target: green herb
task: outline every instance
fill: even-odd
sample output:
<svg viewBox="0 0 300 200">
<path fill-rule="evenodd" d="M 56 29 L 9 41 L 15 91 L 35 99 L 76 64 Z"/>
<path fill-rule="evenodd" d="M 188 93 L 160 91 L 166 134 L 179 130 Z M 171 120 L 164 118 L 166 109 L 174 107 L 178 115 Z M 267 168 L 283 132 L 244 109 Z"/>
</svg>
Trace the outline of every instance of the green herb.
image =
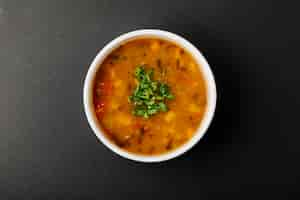
<svg viewBox="0 0 300 200">
<path fill-rule="evenodd" d="M 134 109 L 133 110 L 133 115 L 140 116 L 146 118 L 155 114 L 159 112 L 167 112 L 168 108 L 166 104 L 166 100 L 170 100 L 174 98 L 174 94 L 171 94 L 169 86 L 167 84 L 157 81 L 151 80 L 153 79 L 154 71 L 153 69 L 146 71 L 143 66 L 138 66 L 135 71 L 135 76 L 138 81 L 138 85 L 131 96 L 129 96 L 129 100 L 133 105 Z"/>
</svg>

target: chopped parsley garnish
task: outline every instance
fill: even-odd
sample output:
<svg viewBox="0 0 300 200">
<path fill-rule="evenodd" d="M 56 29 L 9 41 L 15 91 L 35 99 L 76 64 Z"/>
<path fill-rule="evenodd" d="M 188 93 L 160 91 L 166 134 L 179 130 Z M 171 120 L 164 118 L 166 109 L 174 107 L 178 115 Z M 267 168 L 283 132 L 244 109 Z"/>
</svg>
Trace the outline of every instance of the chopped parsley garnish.
<svg viewBox="0 0 300 200">
<path fill-rule="evenodd" d="M 174 98 L 174 95 L 170 91 L 169 86 L 165 83 L 160 82 L 152 80 L 154 72 L 153 69 L 146 71 L 143 66 L 136 67 L 135 76 L 138 82 L 137 86 L 133 93 L 129 98 L 129 100 L 133 105 L 133 115 L 140 116 L 146 118 L 155 114 L 159 112 L 167 112 L 168 108 L 166 104 L 166 100 L 170 100 Z"/>
</svg>

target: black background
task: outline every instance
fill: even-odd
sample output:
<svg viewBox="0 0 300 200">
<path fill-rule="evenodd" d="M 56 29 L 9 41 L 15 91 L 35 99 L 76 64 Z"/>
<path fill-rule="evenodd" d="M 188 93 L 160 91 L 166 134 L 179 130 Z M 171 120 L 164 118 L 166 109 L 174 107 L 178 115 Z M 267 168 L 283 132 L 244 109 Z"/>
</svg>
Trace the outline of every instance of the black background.
<svg viewBox="0 0 300 200">
<path fill-rule="evenodd" d="M 0 199 L 7 199 L 221 199 L 248 199 L 286 199 L 298 193 L 300 184 L 300 144 L 299 117 L 300 106 L 299 49 L 300 41 L 299 6 L 293 1 L 194 0 L 153 1 L 147 0 L 124 1 L 108 0 L 104 1 L 30 0 L 0 0 Z M 114 154 L 98 141 L 89 127 L 83 111 L 82 95 L 83 81 L 89 65 L 96 54 L 106 43 L 122 33 L 142 28 L 159 28 L 180 34 L 196 45 L 207 58 L 215 75 L 218 89 L 218 102 L 216 115 L 208 132 L 196 147 L 181 157 L 167 162 L 156 164 L 145 164 L 129 161 Z"/>
</svg>

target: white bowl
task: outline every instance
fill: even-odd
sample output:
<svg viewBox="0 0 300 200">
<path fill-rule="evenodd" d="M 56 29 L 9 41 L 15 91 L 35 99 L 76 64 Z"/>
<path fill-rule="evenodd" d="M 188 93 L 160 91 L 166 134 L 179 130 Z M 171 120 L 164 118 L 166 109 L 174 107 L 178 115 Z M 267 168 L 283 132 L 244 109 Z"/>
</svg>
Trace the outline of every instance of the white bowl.
<svg viewBox="0 0 300 200">
<path fill-rule="evenodd" d="M 120 36 L 108 43 L 96 56 L 90 66 L 84 83 L 83 98 L 85 112 L 89 123 L 96 136 L 97 136 L 104 145 L 117 154 L 125 158 L 141 162 L 159 162 L 171 159 L 183 154 L 190 149 L 202 138 L 209 126 L 214 115 L 216 104 L 216 89 L 214 77 L 209 66 L 209 65 L 204 57 L 197 48 L 188 41 L 182 37 L 170 32 L 160 30 L 144 29 L 142 30 L 138 30 L 127 33 Z M 198 64 L 206 82 L 207 96 L 207 104 L 206 111 L 199 127 L 193 137 L 181 146 L 172 151 L 158 155 L 141 155 L 128 152 L 122 149 L 109 140 L 104 134 L 100 126 L 94 110 L 93 101 L 93 89 L 95 76 L 101 64 L 110 53 L 121 45 L 137 38 L 154 38 L 166 40 L 176 44 L 190 53 Z"/>
</svg>

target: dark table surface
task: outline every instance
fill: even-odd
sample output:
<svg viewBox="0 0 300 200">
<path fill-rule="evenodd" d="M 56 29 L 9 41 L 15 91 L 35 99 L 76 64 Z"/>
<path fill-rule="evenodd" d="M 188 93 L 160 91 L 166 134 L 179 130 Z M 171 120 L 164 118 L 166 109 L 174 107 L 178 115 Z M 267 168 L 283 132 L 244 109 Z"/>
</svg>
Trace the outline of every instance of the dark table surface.
<svg viewBox="0 0 300 200">
<path fill-rule="evenodd" d="M 299 192 L 300 182 L 300 137 L 299 120 L 300 102 L 299 53 L 300 37 L 299 20 L 300 16 L 299 7 L 294 1 L 244 1 L 240 0 L 150 1 L 137 0 L 133 1 L 99 0 L 78 1 L 56 0 L 0 0 L 0 199 L 7 199 L 186 199 L 262 199 L 285 199 Z M 180 34 L 195 44 L 207 58 L 215 75 L 218 89 L 218 102 L 216 115 L 212 124 L 207 133 L 197 146 L 180 158 L 158 164 L 145 164 L 129 161 L 114 154 L 99 142 L 89 127 L 83 111 L 82 96 L 83 81 L 89 65 L 99 49 L 115 37 L 123 33 L 140 28 L 159 28 Z"/>
</svg>

